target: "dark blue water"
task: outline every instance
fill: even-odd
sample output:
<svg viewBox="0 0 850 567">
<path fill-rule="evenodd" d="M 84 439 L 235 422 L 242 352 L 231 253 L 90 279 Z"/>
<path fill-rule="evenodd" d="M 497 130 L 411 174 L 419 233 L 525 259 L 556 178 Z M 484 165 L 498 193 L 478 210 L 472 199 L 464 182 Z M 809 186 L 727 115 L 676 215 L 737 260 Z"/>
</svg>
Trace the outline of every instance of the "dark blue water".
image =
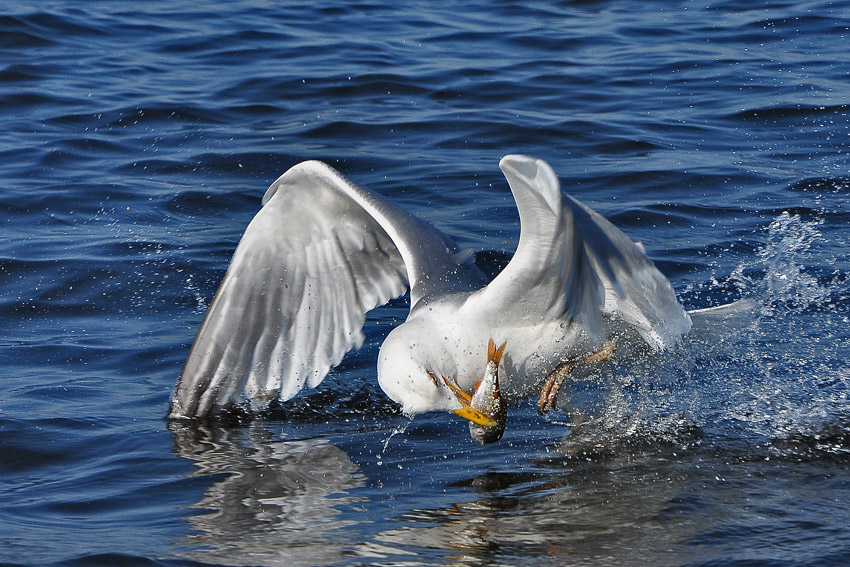
<svg viewBox="0 0 850 567">
<path fill-rule="evenodd" d="M 402 6 L 379 0 L 359 3 L 244 3 L 32 2 L 0 13 L 0 563 L 27 565 L 850 565 L 850 155 L 850 2 L 806 2 L 425 2 Z M 483 448 L 471 441 L 461 420 L 440 413 L 408 420 L 382 395 L 375 378 L 376 345 L 404 312 L 403 299 L 370 315 L 365 348 L 349 357 L 322 385 L 258 419 L 230 427 L 195 428 L 165 420 L 171 392 L 190 342 L 238 240 L 271 180 L 300 160 L 319 158 L 424 217 L 468 247 L 512 252 L 519 220 L 496 162 L 506 153 L 527 153 L 550 161 L 567 189 L 643 243 L 690 309 L 742 300 L 724 316 L 695 316 L 694 331 L 678 352 L 656 357 L 635 345 L 620 348 L 611 362 L 584 373 L 561 396 L 563 410 L 541 419 L 531 402 L 513 408 L 504 440 Z"/>
</svg>

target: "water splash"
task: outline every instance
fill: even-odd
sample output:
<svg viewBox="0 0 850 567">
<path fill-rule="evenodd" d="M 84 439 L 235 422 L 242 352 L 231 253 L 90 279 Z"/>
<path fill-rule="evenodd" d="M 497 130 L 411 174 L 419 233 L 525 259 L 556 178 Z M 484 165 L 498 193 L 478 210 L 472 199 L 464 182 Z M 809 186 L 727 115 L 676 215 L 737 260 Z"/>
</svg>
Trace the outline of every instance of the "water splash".
<svg viewBox="0 0 850 567">
<path fill-rule="evenodd" d="M 836 272 L 831 279 L 818 279 L 809 266 L 819 263 L 820 248 L 826 244 L 821 232 L 822 219 L 806 219 L 784 212 L 766 227 L 767 239 L 752 265 L 742 263 L 729 278 L 740 287 L 751 306 L 750 314 L 715 326 L 715 333 L 723 334 L 723 340 L 713 349 L 710 341 L 703 344 L 703 360 L 693 366 L 693 375 L 703 383 L 700 394 L 710 401 L 714 409 L 706 409 L 705 416 L 720 425 L 722 434 L 740 436 L 756 442 L 768 453 L 786 455 L 795 447 L 786 442 L 790 439 L 819 439 L 821 431 L 846 428 L 847 397 L 850 387 L 844 367 L 850 330 L 847 319 L 831 309 L 833 299 L 847 293 L 846 276 Z"/>
<path fill-rule="evenodd" d="M 755 262 L 741 262 L 729 277 L 731 284 L 748 295 L 758 297 L 761 303 L 760 311 L 763 316 L 777 316 L 800 311 L 808 307 L 823 303 L 830 296 L 830 289 L 819 282 L 816 277 L 807 272 L 805 264 L 817 251 L 812 249 L 823 239 L 819 228 L 823 223 L 822 219 L 806 220 L 785 211 L 766 228 L 767 242 L 759 251 Z"/>
<path fill-rule="evenodd" d="M 383 442 L 381 451 L 376 457 L 377 459 L 376 464 L 380 467 L 383 463 L 384 455 L 386 454 L 389 444 L 393 437 L 399 434 L 404 433 L 413 421 L 413 417 L 409 417 L 406 422 L 399 427 L 394 427 L 387 438 Z"/>
<path fill-rule="evenodd" d="M 764 229 L 764 242 L 751 261 L 743 262 L 724 280 L 710 285 L 735 289 L 736 302 L 722 307 L 693 312 L 694 328 L 678 351 L 657 357 L 636 340 L 620 340 L 611 364 L 574 384 L 567 410 L 571 414 L 573 444 L 583 451 L 590 446 L 661 443 L 684 447 L 709 444 L 740 447 L 748 456 L 810 458 L 814 453 L 831 457 L 850 455 L 850 377 L 845 362 L 850 353 L 850 322 L 840 300 L 850 294 L 847 275 L 838 269 L 831 275 L 817 277 L 812 266 L 823 265 L 821 249 L 829 246 L 821 232 L 823 221 L 783 212 Z"/>
<path fill-rule="evenodd" d="M 201 314 L 205 313 L 208 307 L 208 301 L 201 292 L 200 288 L 195 282 L 194 278 L 191 274 L 186 277 L 185 284 L 185 288 L 187 292 L 191 293 L 195 300 L 196 304 L 195 312 Z M 178 273 L 183 269 L 177 269 Z"/>
</svg>

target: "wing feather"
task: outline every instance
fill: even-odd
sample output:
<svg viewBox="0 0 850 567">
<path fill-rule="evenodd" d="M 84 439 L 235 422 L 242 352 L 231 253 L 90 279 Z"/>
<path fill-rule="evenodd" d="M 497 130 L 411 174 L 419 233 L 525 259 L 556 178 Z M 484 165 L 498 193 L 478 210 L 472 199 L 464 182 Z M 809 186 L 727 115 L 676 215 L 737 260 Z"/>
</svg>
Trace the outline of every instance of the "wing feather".
<svg viewBox="0 0 850 567">
<path fill-rule="evenodd" d="M 635 327 L 650 346 L 659 349 L 671 347 L 690 327 L 690 319 L 677 300 L 669 281 L 657 269 L 640 246 L 598 214 L 570 196 L 562 197 L 559 183 L 551 167 L 543 161 L 525 156 L 506 156 L 500 163 L 516 200 L 521 222 L 520 238 L 516 253 L 505 268 L 474 300 L 505 317 L 514 317 L 532 324 L 560 319 L 575 320 L 583 325 L 591 336 L 602 336 L 604 314 L 621 319 Z"/>
<path fill-rule="evenodd" d="M 358 187 L 325 164 L 316 161 L 298 164 L 282 175 L 265 194 L 262 207 L 244 232 L 225 276 L 196 335 L 173 396 L 170 417 L 177 418 L 206 417 L 249 397 L 258 409 L 275 396 L 285 400 L 297 394 L 306 385 L 314 387 L 323 380 L 330 368 L 340 363 L 347 351 L 362 345 L 366 312 L 411 288 L 411 305 L 432 294 L 481 286 L 483 276 L 475 269 L 460 267 L 453 259 L 457 249 L 443 234 L 378 195 Z M 444 277 L 461 269 L 461 277 Z"/>
<path fill-rule="evenodd" d="M 566 200 L 575 213 L 576 225 L 579 231 L 585 235 L 584 244 L 588 255 L 605 289 L 605 299 L 602 311 L 636 328 L 650 346 L 656 349 L 666 349 L 672 347 L 691 327 L 690 318 L 676 298 L 675 293 L 668 279 L 664 277 L 647 256 L 643 247 L 632 241 L 621 231 L 600 215 L 570 196 L 566 196 Z"/>
</svg>

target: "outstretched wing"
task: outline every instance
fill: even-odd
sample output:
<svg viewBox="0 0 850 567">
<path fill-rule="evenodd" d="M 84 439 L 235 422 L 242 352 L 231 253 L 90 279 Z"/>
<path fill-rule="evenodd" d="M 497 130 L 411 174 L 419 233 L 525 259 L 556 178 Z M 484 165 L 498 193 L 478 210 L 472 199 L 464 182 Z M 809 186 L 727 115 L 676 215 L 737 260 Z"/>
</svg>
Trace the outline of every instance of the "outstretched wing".
<svg viewBox="0 0 850 567">
<path fill-rule="evenodd" d="M 534 323 L 562 318 L 579 321 L 594 337 L 602 333 L 603 313 L 622 319 L 636 328 L 649 345 L 657 349 L 667 348 L 690 329 L 690 319 L 677 300 L 669 281 L 657 269 L 642 248 L 601 216 L 571 197 L 562 198 L 559 181 L 551 168 L 545 161 L 513 154 L 502 159 L 500 165 L 508 181 L 518 206 L 521 223 L 520 239 L 516 253 L 504 270 L 475 299 L 497 310 Z"/>
<path fill-rule="evenodd" d="M 174 392 L 170 417 L 204 417 L 247 397 L 258 407 L 277 396 L 284 400 L 292 397 L 306 385 L 316 387 L 349 350 L 362 344 L 365 312 L 403 293 L 411 281 L 411 305 L 427 294 L 439 291 L 454 280 L 443 276 L 459 269 L 454 245 L 435 229 L 376 194 L 359 187 L 322 162 L 312 161 L 298 164 L 281 176 L 267 191 L 262 207 L 244 232 L 226 274 L 199 329 Z"/>
</svg>

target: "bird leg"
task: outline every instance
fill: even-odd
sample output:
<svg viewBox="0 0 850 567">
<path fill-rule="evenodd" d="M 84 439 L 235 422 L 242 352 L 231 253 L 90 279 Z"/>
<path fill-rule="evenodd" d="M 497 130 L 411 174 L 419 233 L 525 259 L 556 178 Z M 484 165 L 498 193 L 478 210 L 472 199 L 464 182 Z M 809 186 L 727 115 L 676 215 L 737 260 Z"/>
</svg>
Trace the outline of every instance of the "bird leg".
<svg viewBox="0 0 850 567">
<path fill-rule="evenodd" d="M 615 341 L 609 341 L 603 345 L 601 350 L 586 357 L 581 359 L 571 359 L 561 363 L 548 375 L 544 381 L 538 401 L 538 409 L 541 414 L 544 414 L 551 410 L 555 405 L 558 393 L 565 379 L 574 368 L 579 365 L 594 362 L 599 362 L 609 360 L 613 353 L 615 348 Z"/>
<path fill-rule="evenodd" d="M 545 414 L 554 407 L 558 393 L 566 377 L 578 363 L 576 360 L 569 360 L 560 364 L 548 375 L 544 381 L 538 401 L 538 410 L 541 414 Z"/>
</svg>

